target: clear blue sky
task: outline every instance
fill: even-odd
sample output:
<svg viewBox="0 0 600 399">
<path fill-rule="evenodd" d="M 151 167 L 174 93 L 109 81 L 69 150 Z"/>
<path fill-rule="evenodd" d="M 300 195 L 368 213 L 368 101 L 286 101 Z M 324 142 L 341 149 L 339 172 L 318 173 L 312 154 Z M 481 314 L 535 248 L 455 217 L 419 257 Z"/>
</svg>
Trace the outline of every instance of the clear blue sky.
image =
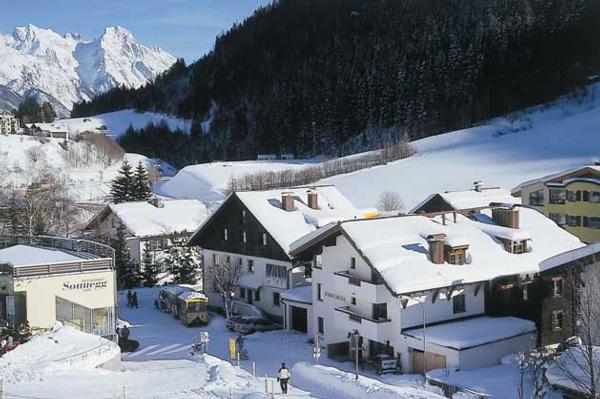
<svg viewBox="0 0 600 399">
<path fill-rule="evenodd" d="M 0 32 L 9 33 L 17 26 L 22 26 L 30 23 L 45 28 L 49 28 L 59 33 L 73 32 L 80 33 L 85 37 L 92 38 L 99 36 L 106 26 L 120 25 L 129 29 L 137 39 L 145 44 L 158 46 L 178 57 L 183 57 L 189 63 L 212 49 L 216 36 L 225 31 L 236 21 L 241 21 L 251 14 L 258 6 L 269 4 L 272 0 L 22 0 L 11 2 L 10 6 L 0 13 Z"/>
</svg>

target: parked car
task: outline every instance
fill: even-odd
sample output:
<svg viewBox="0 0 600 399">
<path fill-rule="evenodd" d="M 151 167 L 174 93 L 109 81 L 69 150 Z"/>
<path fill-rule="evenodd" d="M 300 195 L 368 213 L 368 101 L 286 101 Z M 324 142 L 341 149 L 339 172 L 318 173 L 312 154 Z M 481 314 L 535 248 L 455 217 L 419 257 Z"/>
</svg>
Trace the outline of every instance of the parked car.
<svg viewBox="0 0 600 399">
<path fill-rule="evenodd" d="M 244 318 L 243 316 L 237 315 L 233 315 L 226 319 L 225 325 L 228 330 L 233 331 L 234 329 L 235 324 L 241 322 Z"/>
<path fill-rule="evenodd" d="M 262 331 L 269 331 L 279 329 L 281 328 L 281 326 L 272 322 L 271 320 L 264 318 L 243 318 L 242 320 L 234 324 L 233 331 L 243 334 L 251 334 L 255 332 Z"/>
</svg>

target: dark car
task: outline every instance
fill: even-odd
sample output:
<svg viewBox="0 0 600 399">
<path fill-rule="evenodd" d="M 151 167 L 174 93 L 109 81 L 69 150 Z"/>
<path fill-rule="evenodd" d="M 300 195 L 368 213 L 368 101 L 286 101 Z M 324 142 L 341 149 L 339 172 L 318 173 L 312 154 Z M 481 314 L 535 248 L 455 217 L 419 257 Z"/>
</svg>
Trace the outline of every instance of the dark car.
<svg viewBox="0 0 600 399">
<path fill-rule="evenodd" d="M 281 328 L 281 326 L 272 322 L 272 321 L 266 318 L 244 318 L 238 322 L 234 324 L 233 330 L 239 333 L 244 334 L 251 334 L 255 332 L 262 331 L 269 331 L 279 329 Z"/>
<path fill-rule="evenodd" d="M 233 315 L 226 319 L 225 325 L 228 330 L 233 331 L 234 329 L 235 324 L 243 320 L 244 318 L 243 316 L 235 315 Z"/>
</svg>

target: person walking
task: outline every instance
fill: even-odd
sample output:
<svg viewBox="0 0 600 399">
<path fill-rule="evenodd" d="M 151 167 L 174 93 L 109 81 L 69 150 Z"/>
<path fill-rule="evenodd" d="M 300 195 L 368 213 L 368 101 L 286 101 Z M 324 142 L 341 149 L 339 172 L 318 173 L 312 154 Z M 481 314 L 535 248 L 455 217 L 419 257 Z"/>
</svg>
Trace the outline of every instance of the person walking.
<svg viewBox="0 0 600 399">
<path fill-rule="evenodd" d="M 130 308 L 132 307 L 132 295 L 131 290 L 128 290 L 127 295 L 127 307 Z"/>
<path fill-rule="evenodd" d="M 138 307 L 138 299 L 137 294 L 135 291 L 132 296 L 132 307 L 133 307 L 137 309 Z"/>
<path fill-rule="evenodd" d="M 278 372 L 278 376 L 277 379 L 280 384 L 281 390 L 282 390 L 282 394 L 287 394 L 288 386 L 288 380 L 290 379 L 291 375 L 289 371 L 286 367 L 285 363 L 282 363 L 282 365 Z"/>
</svg>

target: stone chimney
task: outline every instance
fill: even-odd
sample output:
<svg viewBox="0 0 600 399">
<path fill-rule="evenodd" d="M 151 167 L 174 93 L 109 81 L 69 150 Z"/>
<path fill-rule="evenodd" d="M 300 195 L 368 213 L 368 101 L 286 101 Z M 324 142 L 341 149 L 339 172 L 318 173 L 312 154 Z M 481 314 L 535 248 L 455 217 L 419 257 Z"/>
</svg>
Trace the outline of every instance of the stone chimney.
<svg viewBox="0 0 600 399">
<path fill-rule="evenodd" d="M 514 208 L 492 208 L 492 218 L 496 224 L 502 226 L 517 229 L 520 227 L 519 209 Z"/>
<path fill-rule="evenodd" d="M 429 251 L 430 261 L 435 264 L 444 264 L 444 242 L 446 238 L 446 234 L 441 233 L 439 234 L 434 234 L 427 236 L 427 240 L 429 245 Z"/>
<path fill-rule="evenodd" d="M 308 207 L 312 209 L 319 209 L 318 202 L 318 193 L 315 191 L 309 190 L 307 196 Z"/>
<path fill-rule="evenodd" d="M 281 201 L 282 205 L 282 209 L 289 212 L 295 210 L 294 199 L 291 193 L 282 193 Z"/>
</svg>

